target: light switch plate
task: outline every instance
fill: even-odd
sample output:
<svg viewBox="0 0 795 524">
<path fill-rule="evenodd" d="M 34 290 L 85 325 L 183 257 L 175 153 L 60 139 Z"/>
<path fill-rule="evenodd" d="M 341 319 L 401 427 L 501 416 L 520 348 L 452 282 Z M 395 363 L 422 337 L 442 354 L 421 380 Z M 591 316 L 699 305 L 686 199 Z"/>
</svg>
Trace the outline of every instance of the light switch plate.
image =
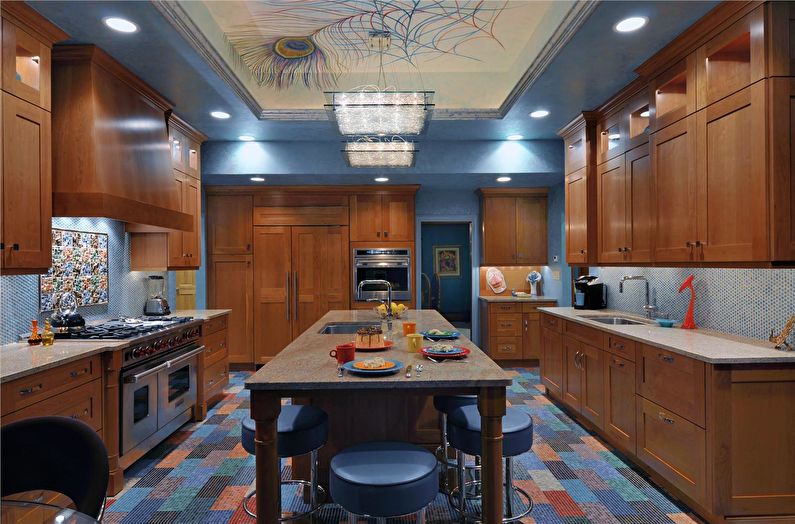
<svg viewBox="0 0 795 524">
<path fill-rule="evenodd" d="M 553 280 L 560 280 L 561 275 L 559 270 L 554 270 L 551 272 L 551 276 Z"/>
</svg>

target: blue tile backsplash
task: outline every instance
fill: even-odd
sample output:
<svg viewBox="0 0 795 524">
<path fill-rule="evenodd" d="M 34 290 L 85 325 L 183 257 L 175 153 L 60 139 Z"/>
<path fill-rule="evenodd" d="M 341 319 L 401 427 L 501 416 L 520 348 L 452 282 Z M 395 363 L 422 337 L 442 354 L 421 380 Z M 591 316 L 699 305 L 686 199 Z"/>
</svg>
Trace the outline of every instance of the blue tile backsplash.
<svg viewBox="0 0 795 524">
<path fill-rule="evenodd" d="M 629 282 L 624 285 L 624 293 L 618 292 L 618 282 L 623 275 L 643 275 L 649 279 L 652 297 L 661 312 L 680 323 L 683 319 L 689 302 L 689 292 L 678 293 L 679 286 L 685 278 L 693 273 L 696 292 L 695 317 L 697 326 L 748 337 L 766 340 L 772 328 L 779 332 L 791 314 L 795 314 L 795 269 L 744 269 L 710 268 L 610 268 L 590 268 L 590 273 L 599 276 L 608 287 L 607 296 L 607 307 L 643 315 L 642 307 L 645 301 L 644 282 Z"/>
<path fill-rule="evenodd" d="M 169 280 L 173 280 L 172 272 L 144 272 L 130 271 L 130 256 L 129 237 L 125 234 L 124 223 L 104 218 L 53 218 L 52 227 L 57 228 L 91 232 L 107 233 L 109 242 L 108 250 L 109 266 L 109 303 L 105 305 L 87 306 L 78 309 L 87 321 L 122 316 L 141 316 L 144 303 L 147 297 L 146 277 L 151 274 L 163 275 Z M 17 341 L 19 334 L 29 331 L 30 321 L 36 318 L 41 321 L 51 313 L 40 315 L 38 306 L 39 294 L 39 275 L 34 275 L 0 276 L 0 344 Z M 169 301 L 173 308 L 175 297 L 169 292 Z M 173 286 L 169 285 L 169 290 L 173 290 Z"/>
</svg>

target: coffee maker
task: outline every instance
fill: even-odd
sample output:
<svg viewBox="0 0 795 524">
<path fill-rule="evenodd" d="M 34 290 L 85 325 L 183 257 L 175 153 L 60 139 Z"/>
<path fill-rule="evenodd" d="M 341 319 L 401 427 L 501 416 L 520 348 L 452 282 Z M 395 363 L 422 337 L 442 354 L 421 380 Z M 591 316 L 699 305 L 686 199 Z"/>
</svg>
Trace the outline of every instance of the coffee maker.
<svg viewBox="0 0 795 524">
<path fill-rule="evenodd" d="M 148 288 L 148 297 L 144 309 L 144 315 L 149 316 L 161 316 L 171 314 L 169 305 L 165 297 L 166 292 L 165 285 L 165 280 L 163 276 L 157 275 L 150 275 L 147 282 Z"/>
<path fill-rule="evenodd" d="M 574 281 L 575 294 L 574 309 L 599 309 L 606 308 L 606 285 L 598 281 L 598 277 L 591 275 L 584 275 Z"/>
</svg>

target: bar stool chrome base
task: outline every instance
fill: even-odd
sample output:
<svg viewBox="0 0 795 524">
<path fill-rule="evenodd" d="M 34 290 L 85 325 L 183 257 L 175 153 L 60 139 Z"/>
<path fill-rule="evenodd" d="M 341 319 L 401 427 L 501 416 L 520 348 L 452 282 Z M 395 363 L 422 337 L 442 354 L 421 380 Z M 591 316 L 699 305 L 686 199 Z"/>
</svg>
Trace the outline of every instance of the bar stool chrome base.
<svg viewBox="0 0 795 524">
<path fill-rule="evenodd" d="M 287 517 L 281 516 L 281 509 L 280 512 L 279 522 L 287 522 L 301 519 L 310 516 L 320 509 L 327 499 L 327 494 L 325 489 L 317 483 L 317 459 L 318 449 L 310 451 L 311 459 L 310 481 L 305 480 L 293 479 L 283 481 L 279 478 L 280 486 L 291 485 L 302 486 L 310 489 L 310 503 L 308 511 Z M 257 515 L 249 507 L 249 501 L 256 494 L 256 490 L 254 490 L 245 496 L 243 502 L 243 510 L 250 516 L 256 519 Z M 280 501 L 280 510 L 281 508 L 281 499 Z"/>
<path fill-rule="evenodd" d="M 449 496 L 451 492 L 448 480 L 449 470 L 457 470 L 457 459 L 450 458 L 449 453 L 450 447 L 447 434 L 447 416 L 443 411 L 441 414 L 441 428 L 442 444 L 436 448 L 434 453 L 440 465 L 441 485 L 441 490 L 444 494 Z M 481 468 L 479 456 L 475 456 L 475 465 L 465 465 L 465 470 L 470 473 L 476 484 L 471 491 L 467 491 L 467 499 L 480 499 L 479 477 Z"/>
<path fill-rule="evenodd" d="M 422 509 L 416 512 L 416 524 L 425 524 L 426 508 L 422 508 Z M 348 511 L 348 524 L 357 524 L 358 520 L 358 517 L 373 518 L 373 517 L 366 515 L 356 515 Z M 375 517 L 377 524 L 385 524 L 387 521 L 387 517 Z M 393 518 L 399 518 L 403 516 L 396 516 Z"/>
</svg>

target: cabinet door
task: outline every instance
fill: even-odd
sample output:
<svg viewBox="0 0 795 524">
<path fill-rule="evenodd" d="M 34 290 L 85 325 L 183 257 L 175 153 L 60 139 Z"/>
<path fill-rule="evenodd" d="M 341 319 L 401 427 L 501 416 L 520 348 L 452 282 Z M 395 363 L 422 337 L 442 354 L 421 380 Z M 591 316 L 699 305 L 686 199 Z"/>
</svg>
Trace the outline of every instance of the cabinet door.
<svg viewBox="0 0 795 524">
<path fill-rule="evenodd" d="M 200 181 L 190 177 L 185 177 L 183 192 L 183 212 L 193 216 L 193 232 L 182 232 L 183 244 L 183 249 L 186 253 L 187 259 L 186 265 L 193 268 L 198 268 L 201 264 L 201 252 L 200 248 L 201 228 L 201 194 Z"/>
<path fill-rule="evenodd" d="M 208 253 L 219 254 L 252 254 L 253 197 L 249 196 L 225 195 L 208 195 L 207 200 L 207 221 Z"/>
<path fill-rule="evenodd" d="M 656 210 L 656 221 L 654 259 L 658 262 L 694 261 L 694 251 L 697 235 L 695 205 L 696 201 L 696 115 L 692 115 L 655 133 L 651 137 L 652 167 Z"/>
<path fill-rule="evenodd" d="M 168 268 L 181 268 L 187 265 L 187 258 L 183 243 L 185 235 L 183 231 L 171 231 L 168 235 Z M 180 205 L 180 211 L 185 212 L 186 177 L 177 170 L 173 170 L 174 180 L 178 190 Z"/>
<path fill-rule="evenodd" d="M 539 313 L 525 313 L 523 323 L 523 359 L 527 360 L 540 359 L 541 355 L 541 327 Z"/>
<path fill-rule="evenodd" d="M 776 261 L 795 261 L 795 135 L 792 131 L 795 127 L 795 78 L 775 78 L 768 80 L 770 95 L 769 124 L 771 141 L 770 188 L 772 209 L 771 218 L 773 241 L 773 250 L 772 259 Z M 795 5 L 790 11 L 795 20 Z M 795 24 L 793 24 L 793 35 L 795 35 Z M 792 61 L 795 63 L 795 54 Z"/>
<path fill-rule="evenodd" d="M 584 125 L 580 130 L 564 139 L 565 155 L 565 174 L 570 174 L 585 167 L 587 160 L 587 152 L 586 129 Z"/>
<path fill-rule="evenodd" d="M 292 227 L 292 286 L 290 295 L 292 316 L 292 338 L 296 338 L 321 317 L 324 312 L 322 304 L 322 267 L 325 263 L 323 256 L 323 245 L 326 239 L 326 227 Z"/>
<path fill-rule="evenodd" d="M 383 240 L 390 241 L 414 241 L 414 194 L 409 195 L 386 195 L 382 197 Z"/>
<path fill-rule="evenodd" d="M 278 354 L 293 338 L 292 325 L 293 309 L 295 302 L 292 291 L 291 254 L 291 228 L 274 226 L 264 227 L 257 226 L 254 233 L 254 352 L 254 363 L 265 364 Z"/>
<path fill-rule="evenodd" d="M 651 262 L 652 249 L 654 236 L 653 195 L 653 185 L 651 163 L 648 143 L 630 151 L 625 154 L 625 174 L 627 202 L 626 234 L 627 244 L 625 252 L 625 259 L 634 262 Z"/>
<path fill-rule="evenodd" d="M 636 442 L 635 375 L 635 364 L 618 356 L 606 355 L 607 361 L 604 368 L 605 404 L 604 430 L 623 450 L 634 455 Z"/>
<path fill-rule="evenodd" d="M 697 114 L 698 130 L 698 188 L 697 197 L 698 229 L 696 259 L 712 262 L 742 262 L 769 260 L 766 134 L 766 81 L 761 81 L 709 106 Z"/>
<path fill-rule="evenodd" d="M 652 83 L 652 95 L 650 99 L 650 127 L 653 132 L 659 131 L 668 126 L 696 112 L 696 53 L 691 53 L 688 57 L 659 75 Z"/>
<path fill-rule="evenodd" d="M 516 263 L 522 264 L 547 265 L 548 261 L 547 254 L 547 197 L 516 197 Z"/>
<path fill-rule="evenodd" d="M 51 264 L 51 226 L 52 204 L 51 151 L 51 135 L 50 114 L 42 109 L 8 94 L 2 93 L 2 192 L 2 240 L 3 246 L 2 269 L 20 272 L 46 272 Z"/>
<path fill-rule="evenodd" d="M 626 140 L 624 126 L 622 120 L 624 113 L 623 108 L 597 123 L 597 163 L 601 164 L 613 158 L 620 156 L 624 152 Z"/>
<path fill-rule="evenodd" d="M 191 138 L 185 137 L 185 144 L 183 162 L 184 172 L 194 178 L 200 178 L 200 144 Z"/>
<path fill-rule="evenodd" d="M 565 219 L 567 262 L 571 264 L 583 264 L 588 262 L 587 243 L 588 238 L 587 209 L 587 184 L 586 167 L 565 177 Z"/>
<path fill-rule="evenodd" d="M 351 258 L 349 248 L 349 228 L 345 226 L 330 226 L 325 228 L 326 232 L 322 246 L 321 263 L 320 262 L 322 293 L 322 315 L 331 310 L 343 310 L 350 309 L 350 301 L 351 293 L 350 280 L 351 276 L 350 267 Z"/>
<path fill-rule="evenodd" d="M 541 328 L 541 347 L 540 374 L 541 380 L 546 388 L 559 398 L 562 396 L 564 351 L 562 337 L 560 333 L 551 329 Z"/>
<path fill-rule="evenodd" d="M 578 412 L 582 411 L 582 386 L 583 384 L 581 362 L 581 344 L 577 341 L 569 337 L 563 336 L 564 355 L 563 378 L 563 401 Z"/>
<path fill-rule="evenodd" d="M 185 170 L 185 151 L 187 139 L 184 135 L 175 129 L 169 128 L 169 134 L 170 150 L 171 156 L 172 168 L 184 172 Z"/>
<path fill-rule="evenodd" d="M 598 428 L 603 428 L 604 416 L 604 401 L 605 395 L 604 382 L 605 364 L 607 356 L 601 349 L 585 344 L 581 344 L 580 368 L 582 379 L 582 414 Z"/>
<path fill-rule="evenodd" d="M 350 195 L 350 229 L 351 241 L 382 241 L 384 220 L 382 217 L 382 196 L 373 194 Z"/>
<path fill-rule="evenodd" d="M 649 136 L 650 116 L 649 91 L 648 86 L 628 101 L 625 110 L 623 117 L 623 123 L 625 138 L 626 152 L 635 148 L 648 143 Z"/>
<path fill-rule="evenodd" d="M 483 263 L 487 265 L 510 265 L 516 263 L 516 228 L 517 218 L 515 197 L 484 197 L 483 202 L 482 218 L 483 222 Z"/>
<path fill-rule="evenodd" d="M 2 89 L 49 112 L 51 108 L 51 51 L 48 45 L 38 40 L 29 33 L 3 18 L 2 23 Z"/>
<path fill-rule="evenodd" d="M 252 314 L 253 276 L 252 257 L 248 255 L 218 255 L 210 257 L 208 267 L 208 308 L 230 309 L 228 321 L 228 345 L 229 363 L 254 363 L 254 356 L 252 343 L 253 337 L 253 323 Z"/>
<path fill-rule="evenodd" d="M 611 263 L 620 262 L 625 259 L 625 251 L 627 246 L 626 231 L 626 215 L 627 203 L 624 156 L 620 156 L 598 166 L 596 171 L 598 203 L 597 207 L 598 225 L 598 241 L 599 251 L 597 256 L 600 263 Z"/>
</svg>

